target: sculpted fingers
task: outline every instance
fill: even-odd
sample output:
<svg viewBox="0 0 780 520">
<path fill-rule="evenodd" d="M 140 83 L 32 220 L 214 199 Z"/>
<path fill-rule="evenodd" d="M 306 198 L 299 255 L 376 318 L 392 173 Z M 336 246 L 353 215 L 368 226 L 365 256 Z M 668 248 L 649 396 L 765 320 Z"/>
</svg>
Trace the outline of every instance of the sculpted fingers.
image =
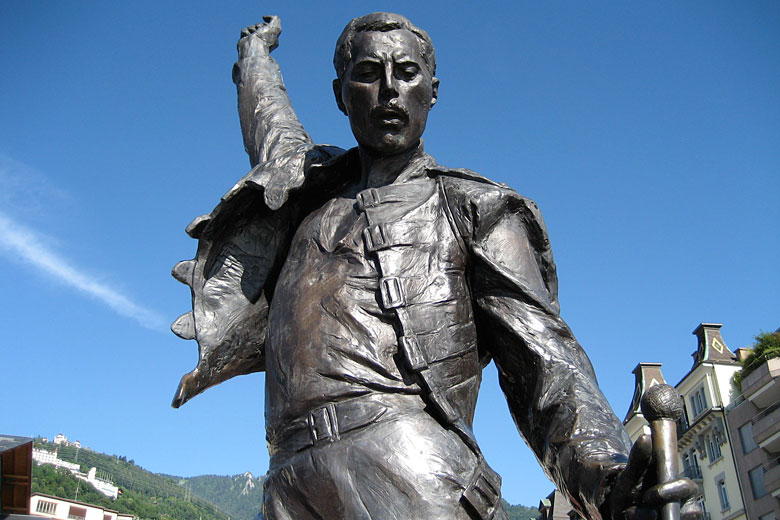
<svg viewBox="0 0 780 520">
<path fill-rule="evenodd" d="M 240 38 L 238 43 L 239 57 L 244 58 L 259 55 L 266 55 L 271 51 L 278 47 L 278 39 L 281 32 L 281 24 L 279 16 L 263 16 L 264 22 L 246 27 L 241 32 Z"/>
<path fill-rule="evenodd" d="M 645 518 L 646 512 L 635 510 L 641 498 L 641 488 L 652 453 L 652 443 L 649 435 L 641 435 L 632 447 L 626 467 L 619 475 L 610 494 L 610 508 L 613 518 L 622 518 L 621 513 L 625 511 L 628 515 L 628 509 L 631 508 L 633 517 L 637 519 Z"/>
<path fill-rule="evenodd" d="M 698 503 L 692 498 L 686 502 L 682 505 L 681 512 L 681 520 L 702 520 L 703 516 L 703 512 L 700 507 Z"/>
<path fill-rule="evenodd" d="M 281 24 L 279 16 L 263 16 L 265 23 L 257 25 L 257 32 L 267 43 L 269 51 L 274 50 L 278 45 L 278 38 L 281 32 Z"/>
<path fill-rule="evenodd" d="M 685 502 L 693 498 L 698 491 L 698 486 L 691 480 L 687 478 L 681 478 L 676 480 L 662 484 L 655 485 L 646 491 L 643 497 L 644 502 L 649 505 L 658 506 L 672 502 Z"/>
</svg>

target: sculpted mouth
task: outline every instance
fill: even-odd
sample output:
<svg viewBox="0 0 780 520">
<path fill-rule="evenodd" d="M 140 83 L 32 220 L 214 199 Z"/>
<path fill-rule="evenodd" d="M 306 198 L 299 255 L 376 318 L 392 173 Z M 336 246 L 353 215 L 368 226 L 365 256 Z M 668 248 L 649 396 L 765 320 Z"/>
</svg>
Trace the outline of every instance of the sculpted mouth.
<svg viewBox="0 0 780 520">
<path fill-rule="evenodd" d="M 399 107 L 392 107 L 380 106 L 372 109 L 369 115 L 371 119 L 382 125 L 391 126 L 404 126 L 408 121 L 408 116 L 405 110 Z"/>
</svg>

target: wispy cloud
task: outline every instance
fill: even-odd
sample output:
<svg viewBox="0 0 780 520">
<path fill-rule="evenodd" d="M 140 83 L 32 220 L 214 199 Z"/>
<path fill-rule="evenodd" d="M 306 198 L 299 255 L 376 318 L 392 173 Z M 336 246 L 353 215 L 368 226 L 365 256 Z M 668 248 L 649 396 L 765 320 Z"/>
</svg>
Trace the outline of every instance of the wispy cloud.
<svg viewBox="0 0 780 520">
<path fill-rule="evenodd" d="M 146 328 L 157 330 L 163 329 L 165 321 L 162 316 L 132 301 L 117 290 L 84 271 L 74 266 L 55 252 L 44 242 L 45 238 L 40 234 L 22 225 L 0 212 L 0 248 L 42 272 L 53 277 L 64 284 L 90 296 L 105 304 L 120 315 L 133 319 Z"/>
<path fill-rule="evenodd" d="M 17 215 L 23 215 L 34 219 L 55 209 L 72 207 L 75 202 L 69 194 L 54 184 L 42 173 L 36 169 L 0 153 L 0 206 L 10 212 Z"/>
<path fill-rule="evenodd" d="M 9 258 L 20 261 L 40 272 L 51 277 L 67 286 L 91 297 L 106 305 L 120 315 L 133 319 L 141 325 L 152 330 L 164 330 L 166 321 L 160 314 L 136 303 L 121 293 L 119 289 L 74 265 L 56 251 L 53 245 L 55 241 L 41 233 L 24 225 L 4 212 L 0 210 L 0 252 L 6 253 Z M 32 170 L 17 162 L 0 155 L 0 186 L 8 188 L 19 184 L 19 176 L 14 170 L 23 170 L 28 175 Z M 0 201 L 4 207 L 15 207 L 10 194 L 18 194 L 25 190 L 2 190 L 6 194 L 0 197 Z M 38 186 L 50 192 L 55 189 L 40 175 Z M 29 200 L 28 202 L 42 202 L 39 200 Z"/>
</svg>

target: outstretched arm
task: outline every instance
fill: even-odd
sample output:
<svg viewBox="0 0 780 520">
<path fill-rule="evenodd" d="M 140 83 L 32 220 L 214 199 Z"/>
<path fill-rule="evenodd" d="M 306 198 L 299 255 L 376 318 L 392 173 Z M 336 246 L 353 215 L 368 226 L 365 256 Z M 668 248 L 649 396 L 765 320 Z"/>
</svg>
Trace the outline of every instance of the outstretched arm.
<svg viewBox="0 0 780 520">
<path fill-rule="evenodd" d="M 264 16 L 265 22 L 245 28 L 237 45 L 239 58 L 233 69 L 233 80 L 237 88 L 239 113 L 245 149 L 249 155 L 251 167 L 293 153 L 304 145 L 311 144 L 311 138 L 304 130 L 290 103 L 278 64 L 270 56 L 270 52 L 278 46 L 278 38 L 281 32 L 281 26 L 279 18 L 275 16 Z"/>
<path fill-rule="evenodd" d="M 650 464 L 649 439 L 641 439 L 632 450 L 630 440 L 599 387 L 589 359 L 560 315 L 557 297 L 557 277 L 546 230 L 538 209 L 534 203 L 510 190 L 483 184 L 450 181 L 447 196 L 454 220 L 471 253 L 471 280 L 480 345 L 496 362 L 500 382 L 516 425 L 551 478 L 586 518 L 607 520 L 648 518 L 656 507 L 668 502 L 686 500 L 695 495 L 695 484 L 683 478 L 657 486 L 646 470 Z M 695 519 L 699 513 L 692 509 L 685 511 L 684 518 Z"/>
</svg>

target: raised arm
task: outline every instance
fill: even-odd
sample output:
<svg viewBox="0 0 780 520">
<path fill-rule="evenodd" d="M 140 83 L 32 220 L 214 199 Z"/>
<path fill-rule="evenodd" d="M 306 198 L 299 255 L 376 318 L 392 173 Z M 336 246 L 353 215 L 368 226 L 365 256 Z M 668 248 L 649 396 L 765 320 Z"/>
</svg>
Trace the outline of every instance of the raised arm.
<svg viewBox="0 0 780 520">
<path fill-rule="evenodd" d="M 182 377 L 173 400 L 173 406 L 178 407 L 199 393 L 234 376 L 264 370 L 264 349 L 268 312 L 276 276 L 285 258 L 287 245 L 294 230 L 300 204 L 298 200 L 285 204 L 290 192 L 302 187 L 310 165 L 323 162 L 343 151 L 332 147 L 313 145 L 292 109 L 276 62 L 268 54 L 276 47 L 281 29 L 278 17 L 265 17 L 265 22 L 243 30 L 238 45 L 239 59 L 234 68 L 233 77 L 238 89 L 239 111 L 245 146 L 253 168 L 226 194 L 210 214 L 198 217 L 187 228 L 188 234 L 199 241 L 195 259 L 180 262 L 173 270 L 174 277 L 191 288 L 193 310 L 179 317 L 172 326 L 173 332 L 184 339 L 197 339 L 200 359 L 195 369 Z"/>
<path fill-rule="evenodd" d="M 237 46 L 239 58 L 233 69 L 233 80 L 237 88 L 239 113 L 245 149 L 249 156 L 252 167 L 270 160 L 294 153 L 304 145 L 312 144 L 311 138 L 304 130 L 291 105 L 278 65 L 274 59 L 270 57 L 270 52 L 278 46 L 278 38 L 281 32 L 281 26 L 279 18 L 275 16 L 264 16 L 265 23 L 250 26 L 243 30 Z"/>
</svg>

